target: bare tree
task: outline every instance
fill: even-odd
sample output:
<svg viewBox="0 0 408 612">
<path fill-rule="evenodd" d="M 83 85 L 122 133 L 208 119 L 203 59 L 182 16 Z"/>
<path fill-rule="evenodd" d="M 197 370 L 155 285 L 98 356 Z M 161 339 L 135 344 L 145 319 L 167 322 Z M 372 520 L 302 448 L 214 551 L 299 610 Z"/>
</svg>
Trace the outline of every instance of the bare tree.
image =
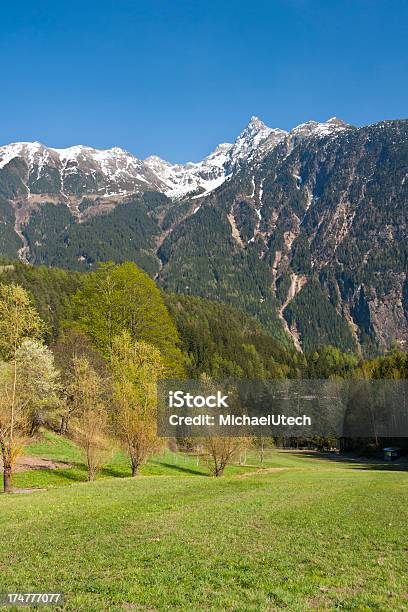
<svg viewBox="0 0 408 612">
<path fill-rule="evenodd" d="M 67 328 L 60 335 L 56 342 L 52 347 L 52 351 L 54 355 L 56 364 L 61 373 L 61 393 L 63 400 L 60 404 L 59 409 L 59 415 L 60 419 L 59 430 L 60 434 L 67 434 L 69 429 L 70 420 L 75 416 L 78 406 L 76 399 L 71 393 L 72 388 L 71 385 L 74 375 L 74 359 L 81 357 L 86 358 L 95 372 L 107 382 L 109 378 L 109 372 L 105 361 L 93 344 L 91 339 L 84 333 L 75 329 Z M 108 389 L 109 384 L 105 385 Z"/>
<path fill-rule="evenodd" d="M 207 453 L 207 461 L 210 472 L 216 477 L 219 477 L 223 475 L 225 467 L 239 457 L 240 453 L 247 448 L 250 442 L 248 438 L 238 437 L 209 436 L 201 439 L 201 443 L 205 452 Z"/>
<path fill-rule="evenodd" d="M 104 400 L 104 388 L 102 379 L 94 370 L 86 357 L 75 357 L 73 361 L 73 369 L 72 380 L 69 386 L 69 392 L 72 400 L 74 419 L 74 425 L 72 435 L 75 440 L 82 449 L 86 460 L 89 481 L 94 480 L 97 472 L 109 454 L 108 429 L 108 416 L 106 404 Z"/>
</svg>

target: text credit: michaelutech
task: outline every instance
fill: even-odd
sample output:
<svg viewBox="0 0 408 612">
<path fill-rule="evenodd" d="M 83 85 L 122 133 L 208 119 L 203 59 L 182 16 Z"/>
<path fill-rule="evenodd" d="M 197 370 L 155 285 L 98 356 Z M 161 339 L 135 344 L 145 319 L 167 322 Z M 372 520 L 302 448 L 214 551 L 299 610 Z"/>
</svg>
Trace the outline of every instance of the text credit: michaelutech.
<svg viewBox="0 0 408 612">
<path fill-rule="evenodd" d="M 192 436 L 268 436 L 301 437 L 328 436 L 357 438 L 374 436 L 395 437 L 408 437 L 408 381 L 402 380 L 351 381 L 339 380 L 227 380 L 180 380 L 160 381 L 158 385 L 158 431 L 161 436 L 187 437 Z"/>
</svg>

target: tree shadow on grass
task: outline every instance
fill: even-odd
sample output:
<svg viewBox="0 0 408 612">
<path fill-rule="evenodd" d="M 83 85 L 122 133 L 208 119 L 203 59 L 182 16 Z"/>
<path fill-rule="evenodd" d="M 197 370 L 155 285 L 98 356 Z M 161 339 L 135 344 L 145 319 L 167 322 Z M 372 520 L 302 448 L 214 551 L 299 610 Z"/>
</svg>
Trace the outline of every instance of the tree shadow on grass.
<svg viewBox="0 0 408 612">
<path fill-rule="evenodd" d="M 401 463 L 397 462 L 372 463 L 368 463 L 363 465 L 356 465 L 352 466 L 352 469 L 361 470 L 389 471 L 395 471 L 399 472 L 408 471 L 408 463 L 405 462 Z"/>
<path fill-rule="evenodd" d="M 100 470 L 100 474 L 104 476 L 115 478 L 127 478 L 131 476 L 131 471 L 130 469 L 127 471 L 122 468 L 108 465 L 109 466 L 105 466 Z"/>
<path fill-rule="evenodd" d="M 86 480 L 86 471 L 71 467 L 70 468 L 46 469 L 17 472 L 13 475 L 13 484 L 19 488 L 44 488 L 56 486 L 65 485 L 72 483 L 85 482 Z"/>
<path fill-rule="evenodd" d="M 198 469 L 195 469 L 180 465 L 163 461 L 151 461 L 150 464 L 155 464 L 161 467 L 169 468 L 170 470 L 189 474 L 201 476 L 208 476 L 208 474 Z"/>
<path fill-rule="evenodd" d="M 82 464 L 72 464 L 71 468 L 60 468 L 52 470 L 47 470 L 48 474 L 50 474 L 55 477 L 66 480 L 70 480 L 74 482 L 84 482 L 87 480 L 87 476 L 86 467 Z"/>
<path fill-rule="evenodd" d="M 336 453 L 316 451 L 306 451 L 294 450 L 292 451 L 288 451 L 289 454 L 300 458 L 304 458 L 318 460 L 322 460 L 347 463 L 363 461 L 368 459 L 359 458 L 355 456 L 341 455 Z"/>
</svg>

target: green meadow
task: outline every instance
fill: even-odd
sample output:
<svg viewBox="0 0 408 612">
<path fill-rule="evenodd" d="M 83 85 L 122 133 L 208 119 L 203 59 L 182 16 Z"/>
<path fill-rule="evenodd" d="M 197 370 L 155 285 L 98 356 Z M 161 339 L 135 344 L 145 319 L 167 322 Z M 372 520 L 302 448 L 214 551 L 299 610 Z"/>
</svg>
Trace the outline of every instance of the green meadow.
<svg viewBox="0 0 408 612">
<path fill-rule="evenodd" d="M 270 451 L 261 469 L 256 453 L 246 456 L 246 465 L 229 466 L 223 478 L 208 477 L 205 463 L 195 457 L 167 451 L 150 459 L 137 478 L 129 477 L 130 471 L 122 454 L 115 454 L 94 483 L 85 482 L 86 472 L 79 450 L 66 439 L 48 433 L 27 448 L 27 455 L 69 463 L 63 468 L 17 472 L 14 477 L 14 487 L 43 489 L 32 493 L 1 495 L 0 591 L 64 591 L 66 610 L 308 610 L 404 610 L 408 608 L 407 562 L 408 558 L 408 473 L 380 463 L 344 462 L 296 452 Z"/>
</svg>

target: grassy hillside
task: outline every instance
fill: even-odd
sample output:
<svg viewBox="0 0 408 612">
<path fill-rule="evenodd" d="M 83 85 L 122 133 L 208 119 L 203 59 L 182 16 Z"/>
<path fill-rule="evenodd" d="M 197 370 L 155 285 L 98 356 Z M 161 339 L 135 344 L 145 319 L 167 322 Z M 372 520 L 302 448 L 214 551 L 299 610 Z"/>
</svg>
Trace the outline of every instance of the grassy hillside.
<svg viewBox="0 0 408 612">
<path fill-rule="evenodd" d="M 82 453 L 76 445 L 65 437 L 47 432 L 44 432 L 39 440 L 34 441 L 25 448 L 25 455 L 32 457 L 67 463 L 66 467 L 38 469 L 16 472 L 13 477 L 13 485 L 17 488 L 47 488 L 65 486 L 87 481 L 87 470 Z M 183 453 L 176 453 L 166 449 L 162 453 L 152 456 L 140 469 L 141 476 L 155 476 L 170 475 L 175 476 L 208 475 L 208 470 L 204 461 L 191 454 Z M 112 455 L 96 477 L 102 479 L 111 478 L 126 478 L 131 476 L 129 461 L 121 451 L 117 450 Z M 233 466 L 226 467 L 226 473 L 230 475 L 241 472 L 257 469 L 251 466 Z"/>
<path fill-rule="evenodd" d="M 2 540 L 0 563 L 2 589 L 65 590 L 67 610 L 122 610 L 137 609 L 222 610 L 323 609 L 388 610 L 407 609 L 406 573 L 408 526 L 408 476 L 406 472 L 388 471 L 380 464 L 347 463 L 273 451 L 264 472 L 236 467 L 223 479 L 204 477 L 202 468 L 190 465 L 163 457 L 162 476 L 145 475 L 135 479 L 128 478 L 106 479 L 55 488 L 28 495 L 0 496 L 0 513 L 7 537 Z M 30 452 L 60 460 L 81 461 L 73 447 L 63 449 L 57 439 L 49 439 L 30 447 Z M 26 472 L 26 485 L 34 476 L 34 472 Z M 146 465 L 146 475 L 154 463 Z"/>
</svg>

